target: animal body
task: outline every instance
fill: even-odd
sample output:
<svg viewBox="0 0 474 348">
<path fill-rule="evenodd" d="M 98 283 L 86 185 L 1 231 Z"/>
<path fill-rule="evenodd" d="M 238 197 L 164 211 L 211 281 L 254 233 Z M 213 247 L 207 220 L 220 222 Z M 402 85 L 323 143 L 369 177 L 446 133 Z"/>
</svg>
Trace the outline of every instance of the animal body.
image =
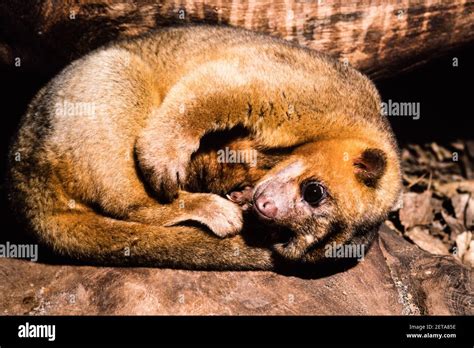
<svg viewBox="0 0 474 348">
<path fill-rule="evenodd" d="M 284 41 L 241 30 L 203 26 L 160 30 L 136 39 L 115 43 L 95 51 L 71 64 L 41 90 L 30 104 L 11 148 L 9 178 L 10 197 L 17 213 L 36 237 L 59 254 L 80 260 L 106 264 L 159 266 L 214 269 L 273 269 L 276 258 L 313 263 L 321 258 L 324 243 L 348 243 L 357 235 L 381 222 L 397 199 L 400 188 L 400 173 L 396 143 L 387 122 L 380 114 L 380 99 L 374 85 L 362 74 L 321 54 Z M 258 154 L 255 167 L 245 163 L 227 163 L 217 160 L 219 148 L 205 149 L 202 142 L 207 135 L 242 128 L 247 135 L 222 143 L 236 149 L 255 150 Z M 243 210 L 256 216 L 263 225 L 290 231 L 288 239 L 268 246 L 251 245 L 239 234 L 243 226 Z"/>
</svg>

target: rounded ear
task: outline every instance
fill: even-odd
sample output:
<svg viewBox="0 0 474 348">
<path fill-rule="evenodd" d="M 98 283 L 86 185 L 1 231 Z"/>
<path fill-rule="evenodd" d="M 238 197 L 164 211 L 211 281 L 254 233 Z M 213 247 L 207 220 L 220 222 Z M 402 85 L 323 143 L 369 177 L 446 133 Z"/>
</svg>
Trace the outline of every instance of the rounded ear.
<svg viewBox="0 0 474 348">
<path fill-rule="evenodd" d="M 369 187 L 375 187 L 380 179 L 383 175 L 385 171 L 387 163 L 386 155 L 382 150 L 378 149 L 369 148 L 369 149 L 364 150 L 360 156 L 354 160 L 355 172 L 356 178 L 362 182 Z"/>
</svg>

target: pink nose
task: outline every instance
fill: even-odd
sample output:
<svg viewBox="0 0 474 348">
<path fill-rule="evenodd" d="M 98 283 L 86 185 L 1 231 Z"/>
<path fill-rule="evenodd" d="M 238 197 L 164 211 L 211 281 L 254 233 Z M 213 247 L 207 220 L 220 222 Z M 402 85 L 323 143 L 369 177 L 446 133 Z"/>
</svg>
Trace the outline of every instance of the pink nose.
<svg viewBox="0 0 474 348">
<path fill-rule="evenodd" d="M 257 200 L 256 202 L 256 206 L 259 212 L 266 217 L 271 219 L 276 217 L 278 210 L 273 200 L 270 198 L 264 196 L 260 196 Z"/>
</svg>

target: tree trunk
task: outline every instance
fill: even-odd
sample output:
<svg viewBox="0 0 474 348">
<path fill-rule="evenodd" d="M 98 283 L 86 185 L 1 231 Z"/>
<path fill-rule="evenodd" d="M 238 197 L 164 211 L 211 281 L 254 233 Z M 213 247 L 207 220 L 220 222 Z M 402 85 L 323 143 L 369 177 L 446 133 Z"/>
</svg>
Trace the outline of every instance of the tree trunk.
<svg viewBox="0 0 474 348">
<path fill-rule="evenodd" d="M 65 1 L 45 0 L 33 3 L 7 0 L 0 5 L 0 62 L 13 66 L 16 58 L 20 58 L 27 69 L 45 69 L 52 74 L 72 60 L 99 46 L 114 39 L 133 36 L 164 26 L 194 22 L 213 24 L 225 24 L 271 34 L 330 54 L 341 59 L 347 59 L 349 63 L 367 73 L 374 78 L 396 74 L 402 69 L 410 68 L 454 47 L 471 42 L 474 38 L 474 1 L 445 1 L 435 0 L 413 1 L 349 1 L 309 0 L 184 0 L 130 2 L 97 0 L 69 0 Z"/>
</svg>

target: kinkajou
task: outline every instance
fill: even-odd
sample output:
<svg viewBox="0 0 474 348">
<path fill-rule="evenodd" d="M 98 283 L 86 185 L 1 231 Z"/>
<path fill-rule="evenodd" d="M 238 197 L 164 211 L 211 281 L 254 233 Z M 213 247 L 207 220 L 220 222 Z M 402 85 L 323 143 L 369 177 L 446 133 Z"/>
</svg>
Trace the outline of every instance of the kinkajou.
<svg viewBox="0 0 474 348">
<path fill-rule="evenodd" d="M 273 269 L 275 257 L 313 262 L 321 257 L 320 248 L 327 241 L 349 242 L 356 230 L 382 222 L 397 198 L 400 190 L 400 170 L 396 142 L 387 121 L 380 113 L 380 98 L 374 85 L 363 74 L 320 53 L 274 38 L 242 30 L 220 27 L 195 26 L 154 31 L 142 37 L 110 44 L 72 63 L 40 90 L 29 106 L 11 148 L 9 170 L 10 199 L 19 217 L 39 240 L 59 254 L 85 261 L 106 264 L 159 266 L 210 269 Z M 208 192 L 192 192 L 192 185 L 200 186 L 193 166 L 204 166 L 193 156 L 199 149 L 201 139 L 211 132 L 228 130 L 239 126 L 248 132 L 249 146 L 267 155 L 268 164 L 246 170 L 244 184 L 252 188 L 251 208 L 264 223 L 272 223 L 292 229 L 294 234 L 288 241 L 269 248 L 248 246 L 239 234 L 243 221 L 241 204 L 225 197 L 235 191 L 224 179 L 221 188 L 211 187 Z M 190 221 L 205 225 L 211 233 L 191 225 Z M 286 154 L 272 155 L 277 149 L 291 149 Z"/>
</svg>

